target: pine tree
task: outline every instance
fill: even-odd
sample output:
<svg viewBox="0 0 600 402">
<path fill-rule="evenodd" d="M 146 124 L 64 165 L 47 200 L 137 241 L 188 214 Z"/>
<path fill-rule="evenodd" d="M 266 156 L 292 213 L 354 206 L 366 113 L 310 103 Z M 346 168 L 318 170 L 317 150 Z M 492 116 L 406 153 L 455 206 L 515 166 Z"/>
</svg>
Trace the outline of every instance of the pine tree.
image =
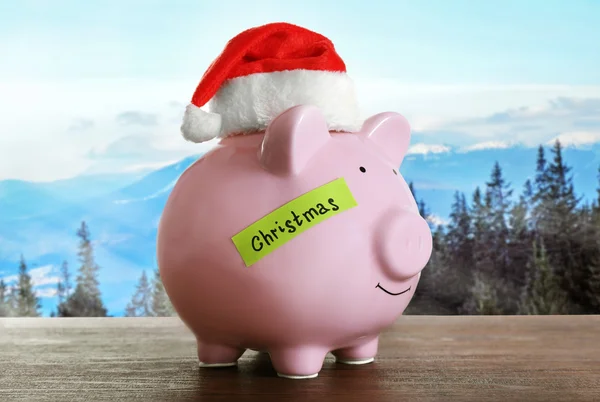
<svg viewBox="0 0 600 402">
<path fill-rule="evenodd" d="M 511 209 L 509 219 L 508 253 L 509 261 L 509 270 L 513 275 L 514 289 L 517 291 L 525 286 L 526 274 L 532 251 L 531 246 L 533 240 L 529 217 L 530 217 L 530 211 L 532 192 L 531 182 L 528 180 L 525 184 L 523 192 L 518 201 Z"/>
<path fill-rule="evenodd" d="M 491 272 L 493 268 L 489 251 L 489 244 L 491 243 L 489 218 L 490 214 L 489 208 L 482 195 L 480 188 L 476 187 L 472 197 L 471 215 L 472 227 L 473 248 L 474 270 L 485 272 Z"/>
<path fill-rule="evenodd" d="M 465 268 L 465 274 L 461 276 L 461 284 L 464 289 L 461 306 L 459 312 L 463 314 L 479 314 L 483 311 L 478 305 L 482 286 L 481 277 L 491 277 L 493 272 L 493 266 L 490 251 L 490 246 L 492 242 L 490 227 L 490 196 L 483 197 L 480 187 L 476 187 L 473 193 L 470 214 L 471 227 L 470 234 L 472 245 L 472 261 L 470 265 Z"/>
<path fill-rule="evenodd" d="M 591 246 L 588 250 L 589 263 L 587 267 L 587 277 L 589 278 L 587 294 L 589 298 L 592 311 L 597 314 L 600 313 L 600 228 L 600 166 L 598 172 L 597 200 L 594 202 L 591 213 L 591 217 L 587 226 L 591 230 L 587 239 Z"/>
<path fill-rule="evenodd" d="M 465 292 L 464 280 L 461 276 L 462 272 L 450 267 L 444 229 L 443 225 L 438 225 L 433 232 L 433 242 L 432 253 L 427 265 L 423 270 L 419 281 L 418 290 L 415 294 L 410 304 L 405 312 L 406 315 L 417 314 L 439 314 L 443 315 L 452 314 L 458 314 L 461 307 L 464 302 Z"/>
<path fill-rule="evenodd" d="M 69 270 L 67 261 L 63 261 L 63 263 L 61 267 L 61 281 L 63 285 L 63 290 L 65 298 L 69 297 L 72 291 L 71 276 Z"/>
<path fill-rule="evenodd" d="M 600 260 L 596 259 L 594 262 L 587 266 L 587 275 L 589 278 L 588 287 L 586 296 L 589 298 L 591 307 L 590 312 L 594 314 L 600 314 Z"/>
<path fill-rule="evenodd" d="M 126 308 L 126 317 L 149 317 L 153 315 L 152 308 L 152 290 L 145 271 L 143 271 L 134 294 L 131 301 Z"/>
<path fill-rule="evenodd" d="M 6 298 L 6 302 L 10 317 L 14 317 L 17 316 L 18 310 L 18 299 L 19 301 L 18 295 L 19 293 L 17 285 L 14 285 L 7 289 L 8 293 L 8 294 Z"/>
<path fill-rule="evenodd" d="M 60 278 L 57 284 L 58 310 L 60 312 L 61 310 L 66 308 L 65 304 L 70 295 L 72 290 L 71 277 L 69 270 L 67 261 L 63 261 L 63 263 L 61 267 Z"/>
<path fill-rule="evenodd" d="M 473 263 L 473 253 L 471 231 L 471 218 L 464 194 L 455 191 L 454 197 L 454 201 L 451 208 L 450 221 L 448 225 L 447 236 L 446 236 L 448 252 L 453 256 L 454 265 L 464 267 L 471 267 Z"/>
<path fill-rule="evenodd" d="M 463 302 L 464 295 L 461 294 L 462 282 L 460 276 L 461 272 L 450 268 L 448 258 L 446 235 L 443 225 L 435 225 L 430 219 L 429 224 L 432 231 L 433 242 L 432 253 L 427 265 L 423 270 L 419 282 L 419 290 L 415 294 L 411 303 L 404 314 L 457 314 L 459 309 Z M 430 218 L 425 201 L 417 200 L 421 216 L 425 219 Z M 409 187 L 414 197 L 415 195 L 414 188 L 411 183 Z"/>
<path fill-rule="evenodd" d="M 526 226 L 529 232 L 533 232 L 534 230 L 533 220 L 534 198 L 535 191 L 531 180 L 527 179 L 523 187 L 523 192 L 521 196 L 520 202 L 524 203 L 524 208 L 526 209 L 525 220 Z"/>
<path fill-rule="evenodd" d="M 508 222 L 511 205 L 510 199 L 513 191 L 505 180 L 499 163 L 495 161 L 489 180 L 486 184 L 486 197 L 485 201 L 488 212 L 488 228 L 489 232 L 487 236 L 488 242 L 487 246 L 492 268 L 492 272 L 485 274 L 485 284 L 491 286 L 496 294 L 500 309 L 506 313 L 510 313 L 517 310 L 517 299 L 521 289 L 512 285 L 523 273 L 516 267 L 510 266 L 509 251 L 509 229 Z"/>
<path fill-rule="evenodd" d="M 8 303 L 8 288 L 3 279 L 0 279 L 0 317 L 9 317 L 13 314 L 12 313 L 11 309 Z"/>
<path fill-rule="evenodd" d="M 58 301 L 58 307 L 60 310 L 60 306 L 63 305 L 65 297 L 64 298 L 64 293 L 65 293 L 63 285 L 60 279 L 59 279 L 57 283 L 57 287 L 56 294 Z"/>
<path fill-rule="evenodd" d="M 533 185 L 530 179 L 527 179 L 523 187 L 523 197 L 527 203 L 527 205 L 530 209 L 533 201 L 534 191 Z"/>
<path fill-rule="evenodd" d="M 20 317 L 38 317 L 41 315 L 39 311 L 41 307 L 39 300 L 35 294 L 31 277 L 27 271 L 28 267 L 23 256 L 21 258 L 19 266 L 17 292 L 17 304 L 16 315 Z"/>
<path fill-rule="evenodd" d="M 474 311 L 475 314 L 482 315 L 499 315 L 503 314 L 498 298 L 497 292 L 495 287 L 484 275 L 477 273 L 474 278 L 474 284 L 471 291 L 472 296 L 469 302 L 472 306 L 468 309 Z"/>
<path fill-rule="evenodd" d="M 511 241 L 517 241 L 523 237 L 528 231 L 528 214 L 529 210 L 525 192 L 520 196 L 519 201 L 513 205 L 511 209 L 509 214 L 509 218 L 508 222 L 510 230 L 510 236 Z"/>
<path fill-rule="evenodd" d="M 536 241 L 541 241 L 541 237 L 543 233 L 547 232 L 547 228 L 546 228 L 549 216 L 549 205 L 552 201 L 549 196 L 549 179 L 547 162 L 544 148 L 540 145 L 537 152 L 536 169 L 535 178 L 533 188 L 533 193 L 531 199 L 531 223 Z"/>
<path fill-rule="evenodd" d="M 98 276 L 99 266 L 96 264 L 89 230 L 85 221 L 83 221 L 76 234 L 80 238 L 78 255 L 80 264 L 76 281 L 76 286 L 74 291 L 63 305 L 59 307 L 59 316 L 66 317 L 106 317 L 107 311 L 103 304 L 99 287 Z"/>
<path fill-rule="evenodd" d="M 409 182 L 409 189 L 413 197 L 414 197 L 418 207 L 419 213 L 423 219 L 427 220 L 430 224 L 430 228 L 431 227 L 430 216 L 430 214 L 428 210 L 424 201 L 417 198 L 416 192 L 414 188 L 413 182 Z"/>
<path fill-rule="evenodd" d="M 543 229 L 540 234 L 546 247 L 550 263 L 555 269 L 561 281 L 561 287 L 567 293 L 569 301 L 569 309 L 571 313 L 583 313 L 590 310 L 590 305 L 587 295 L 587 286 L 589 279 L 586 266 L 590 256 L 584 241 L 586 229 L 585 219 L 587 214 L 583 209 L 577 210 L 580 199 L 576 196 L 572 182 L 571 168 L 566 165 L 562 156 L 562 146 L 557 140 L 552 150 L 553 157 L 547 168 L 546 194 L 544 199 L 545 207 L 544 225 L 540 225 Z"/>
<path fill-rule="evenodd" d="M 561 314 L 566 313 L 566 308 L 567 298 L 560 286 L 559 279 L 555 274 L 550 264 L 544 245 L 539 246 L 534 242 L 533 251 L 533 257 L 529 272 L 528 282 L 521 306 L 521 312 L 525 314 L 536 315 Z"/>
<path fill-rule="evenodd" d="M 597 175 L 597 179 L 599 184 L 596 191 L 597 193 L 597 197 L 595 203 L 595 212 L 600 212 L 600 166 L 599 166 Z"/>
<path fill-rule="evenodd" d="M 562 154 L 562 146 L 557 139 L 552 149 L 553 159 L 550 163 L 545 159 L 543 147 L 538 148 L 538 155 L 535 184 L 535 192 L 533 197 L 534 205 L 533 213 L 537 232 L 542 236 L 566 235 L 565 231 L 571 228 L 571 220 L 580 200 L 576 197 L 570 173 L 571 169 L 564 162 Z M 555 245 L 547 244 L 548 250 L 553 250 Z"/>
<path fill-rule="evenodd" d="M 544 194 L 547 190 L 547 181 L 548 183 L 547 174 L 547 160 L 545 156 L 545 151 L 542 145 L 538 145 L 536 165 L 535 186 L 537 193 Z"/>
<path fill-rule="evenodd" d="M 445 232 L 440 229 L 434 233 L 434 250 L 431 259 L 433 281 L 435 285 L 434 291 L 437 295 L 434 299 L 445 305 L 454 314 L 459 313 L 468 295 L 471 280 L 474 261 L 473 256 L 473 245 L 471 216 L 464 193 L 455 192 L 449 222 Z"/>
<path fill-rule="evenodd" d="M 554 233 L 559 233 L 570 228 L 571 219 L 580 201 L 575 194 L 571 174 L 570 176 L 571 168 L 566 165 L 562 156 L 562 147 L 559 141 L 557 140 L 552 150 L 553 156 L 553 161 L 549 164 L 547 172 L 548 180 L 548 198 L 553 201 L 551 207 L 552 227 Z"/>
<path fill-rule="evenodd" d="M 508 238 L 508 233 L 507 216 L 510 206 L 510 198 L 513 192 L 510 188 L 510 184 L 506 183 L 503 177 L 501 167 L 497 161 L 493 168 L 490 181 L 486 183 L 487 189 L 487 196 L 486 200 L 490 215 L 490 230 L 493 236 L 493 244 L 492 244 L 494 255 L 494 265 L 498 273 L 506 273 L 508 264 L 507 242 Z"/>
<path fill-rule="evenodd" d="M 450 225 L 446 227 L 439 225 L 434 231 L 434 245 L 431 258 L 421 277 L 418 290 L 408 310 L 431 314 L 452 314 L 458 311 L 470 314 L 550 314 L 573 313 L 579 314 L 600 313 L 600 167 L 598 171 L 598 190 L 592 205 L 582 205 L 574 189 L 570 167 L 564 161 L 561 143 L 557 141 L 550 151 L 550 158 L 546 158 L 544 147 L 540 146 L 537 151 L 535 178 L 525 181 L 522 193 L 515 202 L 511 202 L 512 191 L 504 179 L 499 164 L 495 163 L 484 193 L 476 187 L 470 207 L 465 206 L 464 197 L 457 193 L 453 201 Z M 463 265 L 468 258 L 473 260 L 469 267 Z M 466 252 L 469 242 L 472 251 L 470 255 Z M 414 196 L 412 183 L 409 187 Z"/>
<path fill-rule="evenodd" d="M 600 211 L 593 205 L 584 205 L 579 209 L 575 223 L 576 227 L 574 238 L 572 242 L 575 251 L 574 276 L 577 285 L 576 290 L 583 293 L 578 295 L 577 301 L 579 302 L 579 312 L 596 314 L 600 313 L 600 215 Z"/>
<path fill-rule="evenodd" d="M 154 277 L 152 285 L 152 312 L 154 316 L 158 317 L 162 317 L 175 316 L 176 314 L 168 296 L 165 289 L 161 279 L 159 270 L 157 269 L 154 273 Z"/>
</svg>

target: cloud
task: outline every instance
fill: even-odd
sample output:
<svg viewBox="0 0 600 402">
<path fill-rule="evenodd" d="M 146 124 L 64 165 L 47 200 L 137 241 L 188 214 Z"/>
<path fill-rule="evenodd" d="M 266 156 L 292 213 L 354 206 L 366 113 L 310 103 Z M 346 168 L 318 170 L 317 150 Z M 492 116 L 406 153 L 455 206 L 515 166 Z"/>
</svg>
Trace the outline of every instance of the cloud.
<svg viewBox="0 0 600 402">
<path fill-rule="evenodd" d="M 567 133 L 582 132 L 595 132 L 591 130 L 581 130 L 575 125 L 583 124 L 600 127 L 600 98 L 577 98 L 557 97 L 545 103 L 507 109 L 480 117 L 459 120 L 429 119 L 425 117 L 420 119 L 422 127 L 428 127 L 428 130 L 413 132 L 413 144 L 408 150 L 409 155 L 433 155 L 448 152 L 455 148 L 463 152 L 468 152 L 486 149 L 499 149 L 521 144 L 536 146 L 559 136 L 567 141 L 571 136 Z M 107 173 L 141 171 L 160 167 L 174 162 L 188 156 L 205 152 L 212 148 L 219 141 L 215 140 L 201 144 L 192 144 L 183 140 L 179 132 L 179 127 L 184 103 L 177 101 L 165 102 L 160 112 L 146 113 L 126 111 L 119 114 L 121 122 L 128 121 L 129 129 L 112 141 L 91 149 L 86 156 L 91 163 L 84 173 Z M 461 88 L 438 89 L 442 93 L 453 93 Z M 584 138 L 580 135 L 570 142 L 585 143 Z M 143 123 L 132 126 L 136 121 Z M 149 122 L 157 123 L 150 127 Z M 591 140 L 588 134 L 585 139 Z"/>
<path fill-rule="evenodd" d="M 596 99 L 577 99 L 561 97 L 549 101 L 547 104 L 539 106 L 525 107 L 509 110 L 489 116 L 486 121 L 493 124 L 498 123 L 507 123 L 505 122 L 515 123 L 521 120 L 529 123 L 533 120 L 544 118 L 568 117 L 574 120 L 582 119 L 595 119 L 596 124 L 600 125 L 600 98 Z"/>
<path fill-rule="evenodd" d="M 430 144 L 418 143 L 409 147 L 407 154 L 411 155 L 414 154 L 424 155 L 429 154 L 435 154 L 448 152 L 452 149 L 448 146 L 439 144 Z"/>
<path fill-rule="evenodd" d="M 447 225 L 449 222 L 449 221 L 438 216 L 433 214 L 429 214 L 431 215 L 427 216 L 427 221 L 435 226 L 443 225 Z"/>
<path fill-rule="evenodd" d="M 156 138 L 156 136 L 151 134 L 145 135 L 138 134 L 140 135 L 130 135 L 122 137 L 102 148 L 94 148 L 88 153 L 88 157 L 94 160 L 107 158 L 112 159 L 123 159 L 134 160 L 143 156 L 154 156 L 158 150 L 153 146 L 153 142 Z"/>
<path fill-rule="evenodd" d="M 28 272 L 31 277 L 34 290 L 39 297 L 54 297 L 56 293 L 55 287 L 49 287 L 46 285 L 56 285 L 60 279 L 54 271 L 54 265 L 46 265 L 39 267 L 30 269 Z M 17 285 L 16 284 L 18 280 L 18 275 L 10 275 L 0 278 L 9 286 Z"/>
<path fill-rule="evenodd" d="M 35 292 L 37 297 L 42 298 L 52 298 L 56 296 L 57 294 L 57 289 L 55 288 L 42 288 L 40 289 L 36 289 Z"/>
<path fill-rule="evenodd" d="M 182 115 L 184 110 L 186 105 L 183 102 L 175 101 L 171 101 L 167 103 L 170 108 L 178 109 L 176 110 L 181 111 L 181 113 Z"/>
<path fill-rule="evenodd" d="M 90 129 L 94 127 L 94 121 L 90 119 L 75 119 L 69 127 L 68 130 L 70 132 L 82 132 Z"/>
<path fill-rule="evenodd" d="M 466 152 L 483 150 L 492 149 L 505 149 L 510 147 L 514 145 L 509 142 L 503 141 L 487 141 L 485 142 L 477 143 L 473 145 L 469 146 L 463 148 L 462 151 Z"/>
<path fill-rule="evenodd" d="M 468 121 L 523 107 L 542 105 L 559 98 L 582 99 L 600 98 L 600 86 L 548 85 L 509 85 L 505 84 L 483 85 L 472 84 L 446 85 L 434 85 L 426 83 L 407 83 L 394 79 L 355 76 L 358 96 L 362 109 L 367 116 L 387 110 L 392 110 L 403 114 L 409 121 L 414 130 L 420 131 L 437 130 L 449 122 Z"/>
<path fill-rule="evenodd" d="M 136 125 L 148 127 L 149 126 L 154 126 L 158 124 L 158 115 L 151 113 L 145 113 L 137 111 L 126 111 L 117 115 L 116 120 L 119 124 L 126 126 L 131 125 Z"/>
<path fill-rule="evenodd" d="M 460 145 L 467 150 L 485 149 L 503 147 L 518 144 L 529 146 L 536 146 L 556 138 L 572 139 L 573 143 L 579 142 L 586 143 L 597 141 L 594 133 L 600 130 L 600 92 L 598 98 L 578 98 L 558 97 L 541 104 L 513 108 L 491 114 L 483 117 L 449 121 L 440 124 L 436 127 L 429 127 L 428 131 L 420 132 L 421 137 L 427 141 L 443 139 L 445 142 Z M 451 139 L 447 133 L 454 133 Z M 587 128 L 582 131 L 581 127 Z"/>
<path fill-rule="evenodd" d="M 179 129 L 183 112 L 189 100 L 190 91 L 197 86 L 198 75 L 194 74 L 173 79 L 141 78 L 122 78 L 86 79 L 75 77 L 66 81 L 30 80 L 1 82 L 0 107 L 5 113 L 0 123 L 0 180 L 7 178 L 42 181 L 66 178 L 89 173 L 114 173 L 151 166 L 158 166 L 189 155 L 199 154 L 213 147 L 217 141 L 200 144 L 192 144 L 182 139 Z M 597 127 L 598 116 L 588 112 L 596 107 L 593 102 L 580 102 L 576 100 L 600 98 L 600 86 L 538 85 L 432 85 L 421 83 L 406 83 L 396 79 L 383 80 L 375 77 L 353 75 L 363 117 L 390 110 L 403 114 L 409 121 L 414 132 L 411 144 L 446 145 L 453 147 L 465 147 L 489 141 L 526 141 L 537 145 L 564 133 L 578 131 L 594 131 Z M 555 112 L 563 109 L 570 110 L 571 116 L 546 118 L 535 107 L 562 98 L 553 106 Z M 45 107 L 35 109 L 36 119 L 31 119 L 31 105 L 26 93 L 35 93 L 37 102 Z M 85 102 L 81 102 L 81 93 L 94 93 Z M 588 113 L 577 116 L 572 109 L 587 109 Z M 495 123 L 485 119 L 504 112 L 504 120 L 497 115 Z M 85 135 L 74 135 L 74 130 L 85 130 Z"/>
<path fill-rule="evenodd" d="M 44 266 L 30 269 L 28 272 L 31 277 L 34 286 L 41 286 L 49 284 L 55 284 L 59 282 L 59 277 L 54 275 L 53 269 L 54 269 L 53 265 L 46 265 Z M 7 284 L 10 283 L 18 281 L 18 275 L 12 275 L 2 278 Z"/>
<path fill-rule="evenodd" d="M 156 134 L 149 133 L 124 136 L 102 147 L 91 149 L 86 156 L 93 162 L 86 170 L 84 174 L 131 172 L 155 169 L 174 163 L 186 157 L 203 153 L 214 147 L 219 140 L 215 140 L 200 144 L 193 144 L 186 142 L 176 130 L 165 129 Z"/>
</svg>

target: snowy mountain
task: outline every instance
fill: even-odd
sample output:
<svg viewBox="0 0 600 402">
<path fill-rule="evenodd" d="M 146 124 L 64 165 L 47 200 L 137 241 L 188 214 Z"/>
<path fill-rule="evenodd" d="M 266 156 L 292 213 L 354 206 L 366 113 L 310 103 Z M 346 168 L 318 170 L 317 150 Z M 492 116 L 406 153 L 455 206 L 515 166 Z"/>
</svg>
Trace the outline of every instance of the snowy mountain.
<svg viewBox="0 0 600 402">
<path fill-rule="evenodd" d="M 77 268 L 77 240 L 75 233 L 83 219 L 88 223 L 95 247 L 96 259 L 101 268 L 101 289 L 111 314 L 120 315 L 142 270 L 155 268 L 155 236 L 158 219 L 172 187 L 179 176 L 197 157 L 189 157 L 178 163 L 152 172 L 140 178 L 136 175 L 129 175 L 103 177 L 97 176 L 73 179 L 72 183 L 55 182 L 49 183 L 0 182 L 0 277 L 14 275 L 17 269 L 19 256 L 23 254 L 36 275 L 42 268 L 46 276 L 39 288 L 45 295 L 56 287 L 56 275 L 63 260 L 68 261 L 72 271 Z M 57 301 L 45 297 L 42 301 L 44 314 L 48 314 Z M 52 270 L 46 269 L 51 264 Z"/>
<path fill-rule="evenodd" d="M 511 184 L 514 191 L 513 199 L 517 200 L 527 179 L 533 179 L 535 172 L 537 149 L 519 146 L 504 148 L 478 149 L 463 151 L 449 147 L 443 152 L 415 154 L 407 156 L 400 170 L 406 179 L 414 182 L 417 197 L 424 199 L 431 212 L 444 220 L 449 216 L 454 191 L 465 192 L 468 200 L 477 186 L 484 187 L 489 178 L 494 162 L 499 162 L 506 180 Z M 566 163 L 572 167 L 573 182 L 577 193 L 586 197 L 595 197 L 598 183 L 597 175 L 600 164 L 600 145 L 583 148 L 568 147 L 563 150 L 563 157 Z M 550 147 L 546 147 L 546 159 L 551 161 Z"/>
<path fill-rule="evenodd" d="M 112 315 L 121 315 L 130 298 L 142 270 L 151 270 L 156 268 L 155 245 L 157 223 L 168 196 L 179 176 L 198 156 L 194 156 L 143 175 L 95 175 L 48 183 L 32 183 L 20 181 L 0 181 L 0 277 L 11 279 L 17 270 L 19 257 L 22 252 L 31 268 L 40 294 L 48 296 L 56 286 L 56 276 L 62 260 L 67 260 L 73 272 L 77 266 L 76 256 L 77 240 L 75 233 L 82 219 L 88 223 L 95 246 L 96 259 L 101 268 L 100 280 L 103 297 Z M 500 163 L 508 180 L 519 194 L 527 178 L 534 174 L 536 149 L 521 147 L 470 150 L 465 152 L 449 147 L 439 147 L 430 152 L 423 148 L 408 156 L 400 169 L 406 180 L 414 182 L 418 198 L 424 199 L 430 211 L 444 221 L 448 215 L 455 190 L 466 192 L 469 197 L 476 185 L 485 185 L 495 161 Z M 596 174 L 600 161 L 600 147 L 591 147 L 586 149 L 566 148 L 563 157 L 573 169 L 575 187 L 578 194 L 594 198 L 597 184 Z M 43 313 L 47 316 L 57 301 L 51 297 L 43 297 Z"/>
</svg>

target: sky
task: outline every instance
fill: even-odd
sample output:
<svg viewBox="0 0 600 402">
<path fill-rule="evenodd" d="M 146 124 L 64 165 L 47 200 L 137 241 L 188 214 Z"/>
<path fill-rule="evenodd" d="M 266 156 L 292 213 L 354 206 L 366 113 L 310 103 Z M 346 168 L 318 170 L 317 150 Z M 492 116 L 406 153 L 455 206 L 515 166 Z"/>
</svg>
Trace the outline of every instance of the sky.
<svg viewBox="0 0 600 402">
<path fill-rule="evenodd" d="M 37 1 L 0 2 L 0 165 L 0 179 L 48 181 L 84 174 L 121 172 L 164 165 L 212 147 L 215 143 L 195 144 L 184 141 L 178 130 L 183 112 L 204 71 L 232 36 L 250 27 L 276 21 L 292 22 L 323 34 L 333 41 L 356 85 L 364 117 L 390 109 L 407 116 L 413 128 L 412 153 L 443 152 L 454 147 L 470 150 L 523 144 L 530 147 L 559 138 L 567 145 L 584 146 L 600 140 L 600 1 L 595 0 L 417 1 L 344 1 L 305 0 L 301 2 L 265 1 L 179 1 L 175 0 Z"/>
</svg>

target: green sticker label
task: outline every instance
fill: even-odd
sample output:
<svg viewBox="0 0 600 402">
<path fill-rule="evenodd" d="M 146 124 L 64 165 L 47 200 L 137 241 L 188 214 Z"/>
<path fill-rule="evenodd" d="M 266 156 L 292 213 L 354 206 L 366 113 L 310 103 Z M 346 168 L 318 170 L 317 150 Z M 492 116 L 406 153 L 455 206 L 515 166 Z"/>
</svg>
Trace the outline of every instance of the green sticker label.
<svg viewBox="0 0 600 402">
<path fill-rule="evenodd" d="M 335 215 L 357 206 L 357 203 L 343 178 L 339 178 L 300 196 L 270 213 L 231 238 L 246 265 L 250 266 L 305 231 Z"/>
</svg>

